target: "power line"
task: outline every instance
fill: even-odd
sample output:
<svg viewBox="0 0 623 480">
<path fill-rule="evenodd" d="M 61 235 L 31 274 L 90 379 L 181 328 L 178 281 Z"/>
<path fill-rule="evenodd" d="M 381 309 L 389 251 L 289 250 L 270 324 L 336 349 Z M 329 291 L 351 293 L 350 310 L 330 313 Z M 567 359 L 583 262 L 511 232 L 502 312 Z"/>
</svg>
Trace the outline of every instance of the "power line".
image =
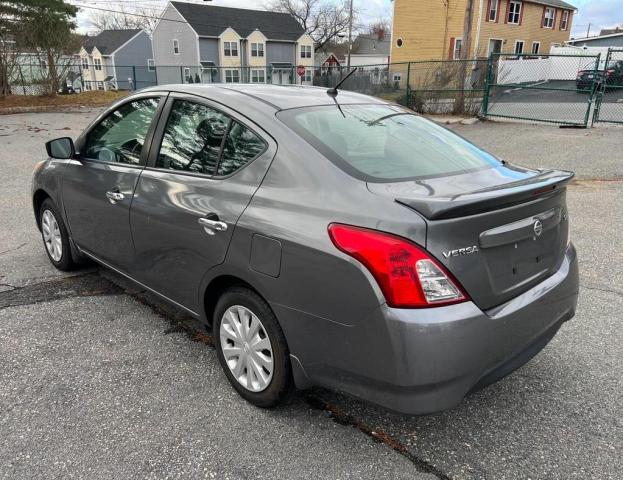
<svg viewBox="0 0 623 480">
<path fill-rule="evenodd" d="M 98 7 L 88 6 L 79 3 L 74 5 L 82 9 L 85 9 L 125 15 L 171 22 L 176 23 L 180 23 L 188 25 L 193 29 L 193 25 L 197 26 L 201 26 L 223 28 L 228 28 L 222 25 L 203 23 L 196 22 L 192 24 L 185 20 L 168 19 L 157 16 L 116 10 Z M 305 33 L 284 31 L 285 30 L 270 30 L 262 29 L 261 32 L 283 34 L 297 34 L 301 35 Z"/>
</svg>

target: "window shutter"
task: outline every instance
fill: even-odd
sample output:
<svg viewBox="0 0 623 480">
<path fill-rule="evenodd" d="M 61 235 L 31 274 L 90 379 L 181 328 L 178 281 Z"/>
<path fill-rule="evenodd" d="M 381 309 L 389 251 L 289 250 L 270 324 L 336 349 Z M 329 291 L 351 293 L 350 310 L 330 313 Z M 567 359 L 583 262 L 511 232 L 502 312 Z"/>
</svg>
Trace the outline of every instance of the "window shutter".
<svg viewBox="0 0 623 480">
<path fill-rule="evenodd" d="M 544 28 L 545 24 L 545 20 L 546 6 L 543 6 L 542 19 L 541 24 L 541 28 Z"/>
<path fill-rule="evenodd" d="M 504 23 L 506 24 L 508 23 L 508 19 L 510 8 L 510 0 L 507 0 L 506 9 L 505 19 Z"/>
<path fill-rule="evenodd" d="M 454 59 L 455 38 L 456 37 L 451 37 L 450 39 L 449 54 L 449 59 L 452 60 Z"/>
<path fill-rule="evenodd" d="M 499 23 L 499 19 L 501 15 L 501 4 L 502 0 L 495 0 L 493 1 L 497 1 L 497 7 L 496 18 L 495 22 L 498 23 Z"/>
<path fill-rule="evenodd" d="M 524 12 L 524 3 L 522 2 L 520 2 L 520 12 L 519 21 L 519 25 L 522 25 L 523 18 Z"/>
<path fill-rule="evenodd" d="M 556 22 L 558 14 L 558 9 L 554 9 L 554 16 L 553 20 L 552 29 L 555 30 L 556 26 Z"/>
<path fill-rule="evenodd" d="M 492 1 L 498 1 L 496 0 L 488 0 L 487 4 L 486 17 L 486 21 L 488 22 L 492 21 L 490 19 L 490 13 L 491 9 Z"/>
</svg>

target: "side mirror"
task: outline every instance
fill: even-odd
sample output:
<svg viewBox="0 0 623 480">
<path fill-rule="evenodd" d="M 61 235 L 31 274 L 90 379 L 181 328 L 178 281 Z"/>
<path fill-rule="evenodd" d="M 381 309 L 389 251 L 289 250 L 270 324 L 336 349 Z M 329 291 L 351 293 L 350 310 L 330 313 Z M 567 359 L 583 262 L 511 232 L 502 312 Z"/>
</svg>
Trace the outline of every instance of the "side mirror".
<svg viewBox="0 0 623 480">
<path fill-rule="evenodd" d="M 74 157 L 75 153 L 75 149 L 74 144 L 72 139 L 68 137 L 63 137 L 49 141 L 45 144 L 48 156 L 57 159 L 70 159 Z"/>
</svg>

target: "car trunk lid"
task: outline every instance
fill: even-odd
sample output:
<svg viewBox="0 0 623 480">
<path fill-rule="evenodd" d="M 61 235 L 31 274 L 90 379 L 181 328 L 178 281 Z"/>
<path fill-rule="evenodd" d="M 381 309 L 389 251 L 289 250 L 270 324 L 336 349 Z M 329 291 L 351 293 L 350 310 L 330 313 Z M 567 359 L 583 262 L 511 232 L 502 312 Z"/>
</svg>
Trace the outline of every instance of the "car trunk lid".
<svg viewBox="0 0 623 480">
<path fill-rule="evenodd" d="M 502 165 L 498 168 L 493 168 L 451 176 L 396 183 L 369 183 L 368 187 L 373 193 L 393 197 L 395 201 L 419 213 L 427 222 L 426 249 L 448 268 L 476 304 L 485 310 L 501 304 L 524 292 L 555 272 L 562 262 L 567 243 L 568 225 L 564 186 L 574 177 L 571 172 L 526 170 Z"/>
</svg>

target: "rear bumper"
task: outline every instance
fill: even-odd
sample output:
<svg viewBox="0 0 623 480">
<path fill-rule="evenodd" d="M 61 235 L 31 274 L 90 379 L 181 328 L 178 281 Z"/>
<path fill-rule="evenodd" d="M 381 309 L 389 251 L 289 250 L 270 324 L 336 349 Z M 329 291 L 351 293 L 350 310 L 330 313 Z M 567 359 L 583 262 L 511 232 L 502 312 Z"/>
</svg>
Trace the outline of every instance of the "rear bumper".
<svg viewBox="0 0 623 480">
<path fill-rule="evenodd" d="M 321 339 L 323 348 L 315 358 L 305 355 L 306 359 L 298 358 L 310 382 L 343 391 L 399 412 L 409 414 L 426 414 L 454 407 L 469 393 L 501 378 L 522 365 L 539 352 L 551 339 L 562 324 L 574 316 L 577 302 L 579 280 L 576 251 L 570 246 L 559 270 L 537 286 L 500 306 L 484 312 L 471 302 L 431 309 L 411 310 L 382 307 L 358 326 L 348 328 Z M 340 342 L 334 341 L 337 333 Z"/>
</svg>

